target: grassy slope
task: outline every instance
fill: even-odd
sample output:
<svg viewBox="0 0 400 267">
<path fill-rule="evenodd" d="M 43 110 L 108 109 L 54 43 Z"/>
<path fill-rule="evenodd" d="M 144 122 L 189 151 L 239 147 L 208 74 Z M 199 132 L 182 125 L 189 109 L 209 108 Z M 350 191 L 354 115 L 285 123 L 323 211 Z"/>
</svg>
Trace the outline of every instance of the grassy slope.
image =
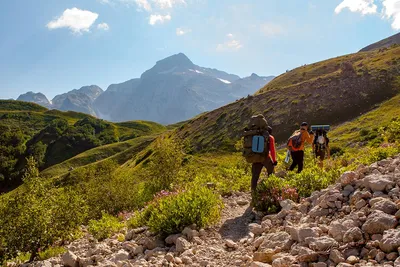
<svg viewBox="0 0 400 267">
<path fill-rule="evenodd" d="M 63 160 L 55 161 L 56 157 L 51 156 L 43 167 L 48 168 L 53 166 L 55 167 L 45 171 L 50 175 L 62 173 L 72 167 L 84 166 L 93 162 L 111 157 L 118 154 L 117 161 L 122 163 L 128 160 L 130 153 L 133 153 L 136 147 L 143 148 L 147 146 L 155 137 L 152 137 L 140 139 L 139 137 L 156 135 L 167 130 L 166 127 L 157 123 L 146 121 L 131 121 L 122 123 L 107 123 L 111 125 L 120 142 L 89 151 L 84 147 L 80 146 L 74 147 L 70 147 L 67 152 L 63 146 L 64 142 L 59 140 L 47 140 L 53 138 L 52 135 L 46 135 L 47 141 L 52 144 L 51 148 L 53 152 L 57 149 L 62 151 L 54 154 L 65 157 Z M 37 104 L 19 101 L 0 100 L 0 126 L 12 132 L 20 129 L 24 136 L 25 143 L 31 142 L 35 143 L 37 138 L 36 134 L 43 130 L 53 121 L 59 119 L 65 119 L 71 127 L 78 121 L 90 117 L 96 119 L 91 116 L 86 114 L 75 112 L 64 112 L 56 110 L 49 110 Z M 22 170 L 26 151 L 16 159 L 20 162 L 15 168 Z M 50 145 L 45 155 L 49 153 Z M 52 145 L 57 143 L 59 146 Z M 24 151 L 27 148 L 23 146 Z M 9 188 L 8 184 L 5 188 Z M 4 144 L 7 146 L 11 144 Z M 130 141 L 127 140 L 134 139 Z"/>
<path fill-rule="evenodd" d="M 41 176 L 46 177 L 53 177 L 63 175 L 69 172 L 71 167 L 74 171 L 79 171 L 80 169 L 90 165 L 99 163 L 105 160 L 112 160 L 118 164 L 121 165 L 133 158 L 150 144 L 157 136 L 143 136 L 123 142 L 102 146 L 89 150 L 74 157 L 61 163 L 48 168 L 41 172 Z"/>
<path fill-rule="evenodd" d="M 329 133 L 332 139 L 332 144 L 336 146 L 345 147 L 357 143 L 362 142 L 360 133 L 364 130 L 377 132 L 380 127 L 384 127 L 388 125 L 393 119 L 400 118 L 400 94 L 387 101 L 383 103 L 377 108 L 351 121 L 338 126 Z"/>
<path fill-rule="evenodd" d="M 181 138 L 190 141 L 192 149 L 203 152 L 213 150 L 232 150 L 252 114 L 263 113 L 274 130 L 274 134 L 278 142 L 284 142 L 293 130 L 303 121 L 307 121 L 312 124 L 327 124 L 336 125 L 353 119 L 360 115 L 369 111 L 382 102 L 391 98 L 398 94 L 400 87 L 398 82 L 400 58 L 400 48 L 396 47 L 388 50 L 359 53 L 331 59 L 295 69 L 276 78 L 256 94 L 210 112 L 190 121 L 176 130 L 176 135 Z"/>
</svg>

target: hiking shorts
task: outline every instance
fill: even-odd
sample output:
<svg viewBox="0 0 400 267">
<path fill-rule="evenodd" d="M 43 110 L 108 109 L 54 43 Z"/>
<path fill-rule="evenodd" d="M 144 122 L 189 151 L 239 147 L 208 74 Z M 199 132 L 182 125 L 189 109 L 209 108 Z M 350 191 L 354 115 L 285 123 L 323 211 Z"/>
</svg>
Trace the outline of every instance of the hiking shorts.
<svg viewBox="0 0 400 267">
<path fill-rule="evenodd" d="M 325 153 L 326 155 L 325 150 L 320 150 L 315 152 L 316 158 L 320 158 L 320 160 L 324 160 L 325 158 Z"/>
</svg>

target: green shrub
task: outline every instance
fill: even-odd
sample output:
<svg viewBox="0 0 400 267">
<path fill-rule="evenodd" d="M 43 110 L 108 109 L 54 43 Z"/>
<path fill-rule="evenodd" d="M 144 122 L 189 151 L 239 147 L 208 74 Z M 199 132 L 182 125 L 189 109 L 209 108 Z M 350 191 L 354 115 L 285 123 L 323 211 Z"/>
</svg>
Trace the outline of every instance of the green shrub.
<svg viewBox="0 0 400 267">
<path fill-rule="evenodd" d="M 149 203 L 147 207 L 141 212 L 136 214 L 130 221 L 130 227 L 135 227 L 141 225 L 147 225 L 153 232 L 165 235 L 181 232 L 185 227 L 194 224 L 200 227 L 203 227 L 214 223 L 218 221 L 220 216 L 220 212 L 223 204 L 219 196 L 206 187 L 198 186 L 193 186 L 189 189 L 175 192 L 162 191 L 157 194 L 153 201 Z"/>
<path fill-rule="evenodd" d="M 45 250 L 46 251 L 39 252 L 39 260 L 42 261 L 58 256 L 66 252 L 66 249 L 63 247 L 51 247 Z"/>
<path fill-rule="evenodd" d="M 115 217 L 105 213 L 103 213 L 102 218 L 99 220 L 90 220 L 88 225 L 88 229 L 89 231 L 96 239 L 101 240 L 108 238 L 112 235 L 118 232 L 124 227 L 124 223 L 119 219 Z"/>
<path fill-rule="evenodd" d="M 389 125 L 386 130 L 386 137 L 389 143 L 390 142 L 399 142 L 400 138 L 400 119 L 396 118 L 398 119 L 392 120 L 392 121 Z"/>
<path fill-rule="evenodd" d="M 290 199 L 294 201 L 298 201 L 298 197 L 297 190 L 294 188 L 289 186 L 284 180 L 273 175 L 271 175 L 266 179 L 262 180 L 258 185 L 256 191 L 253 196 L 253 205 L 256 210 L 265 212 L 270 213 L 274 213 L 279 212 L 281 208 L 279 203 L 283 200 Z"/>
<path fill-rule="evenodd" d="M 76 191 L 68 188 L 59 189 L 55 188 L 50 188 L 37 176 L 38 172 L 33 158 L 29 158 L 28 163 L 27 173 L 24 177 L 24 185 L 19 188 L 20 192 L 11 195 L 0 199 L 0 247 L 6 247 L 3 253 L 3 258 L 8 259 L 15 257 L 21 252 L 31 252 L 30 262 L 37 257 L 39 250 L 43 250 L 53 245 L 55 241 L 65 239 L 83 223 L 85 219 L 87 210 L 83 200 Z"/>
<path fill-rule="evenodd" d="M 154 146 L 155 146 L 154 150 L 155 152 L 148 158 L 148 162 L 146 165 L 138 175 L 140 176 L 139 180 L 147 182 L 147 190 L 149 190 L 149 194 L 153 195 L 161 190 L 168 190 L 172 188 L 179 171 L 182 166 L 183 159 L 184 155 L 183 150 L 183 146 L 175 140 L 164 137 L 165 138 L 159 138 L 155 141 Z"/>
<path fill-rule="evenodd" d="M 315 164 L 306 168 L 300 173 L 289 172 L 286 178 L 288 181 L 289 185 L 297 189 L 298 195 L 301 197 L 306 197 L 310 196 L 312 192 L 323 189 L 334 183 L 340 175 L 340 171 L 337 167 L 329 170 L 322 169 Z"/>
<path fill-rule="evenodd" d="M 344 151 L 342 147 L 334 146 L 330 146 L 330 153 L 331 157 L 338 157 L 344 154 L 345 151 Z"/>
</svg>

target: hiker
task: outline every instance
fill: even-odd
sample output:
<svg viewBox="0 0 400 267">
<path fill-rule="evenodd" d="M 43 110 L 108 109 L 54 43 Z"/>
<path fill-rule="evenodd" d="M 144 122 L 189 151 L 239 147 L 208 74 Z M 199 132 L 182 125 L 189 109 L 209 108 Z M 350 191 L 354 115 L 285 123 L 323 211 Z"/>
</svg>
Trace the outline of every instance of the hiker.
<svg viewBox="0 0 400 267">
<path fill-rule="evenodd" d="M 313 146 L 313 150 L 315 157 L 315 158 L 319 159 L 319 165 L 322 169 L 323 167 L 323 162 L 325 158 L 326 155 L 328 159 L 330 158 L 329 139 L 327 136 L 327 132 L 324 130 L 317 130 L 314 139 Z"/>
<path fill-rule="evenodd" d="M 278 162 L 277 163 L 277 158 L 275 146 L 275 139 L 273 135 L 272 134 L 272 127 L 268 125 L 267 130 L 269 133 L 270 139 L 270 143 L 272 143 L 273 148 L 271 149 L 270 147 L 269 152 L 269 156 L 271 160 L 273 163 L 273 169 L 272 173 L 274 173 L 275 166 L 277 166 Z"/>
<path fill-rule="evenodd" d="M 295 131 L 289 139 L 287 144 L 292 158 L 293 162 L 289 169 L 291 171 L 293 171 L 298 165 L 298 171 L 296 172 L 300 173 L 303 169 L 304 161 L 304 149 L 306 141 L 309 145 L 313 143 L 314 135 L 312 131 L 309 132 L 308 128 L 308 124 L 307 122 L 303 122 L 300 127 L 300 130 Z"/>
<path fill-rule="evenodd" d="M 268 175 L 270 175 L 274 172 L 274 168 L 277 164 L 276 156 L 275 143 L 275 138 L 269 133 L 272 132 L 272 128 L 268 126 L 268 124 L 265 118 L 262 114 L 252 116 L 250 121 L 249 128 L 246 128 L 244 134 L 243 156 L 245 157 L 248 163 L 252 163 L 252 174 L 251 189 L 254 194 L 257 184 L 257 183 L 263 167 L 266 167 Z"/>
</svg>

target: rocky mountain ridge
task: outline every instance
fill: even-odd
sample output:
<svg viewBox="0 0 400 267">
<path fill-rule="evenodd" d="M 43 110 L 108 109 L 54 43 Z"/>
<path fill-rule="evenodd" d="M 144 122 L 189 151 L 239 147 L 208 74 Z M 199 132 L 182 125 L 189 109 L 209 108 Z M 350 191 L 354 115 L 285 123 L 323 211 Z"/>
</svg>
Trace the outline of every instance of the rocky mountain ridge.
<svg viewBox="0 0 400 267">
<path fill-rule="evenodd" d="M 19 100 L 33 102 L 51 108 L 65 111 L 69 110 L 86 113 L 104 119 L 116 122 L 135 120 L 148 120 L 166 124 L 170 124 L 189 119 L 203 112 L 212 110 L 234 101 L 242 97 L 252 94 L 272 80 L 274 76 L 261 77 L 253 73 L 251 76 L 242 78 L 236 75 L 215 69 L 201 67 L 196 65 L 183 53 L 179 53 L 159 61 L 150 69 L 144 72 L 140 78 L 132 79 L 122 83 L 110 85 L 105 92 L 98 86 L 85 86 L 77 90 L 75 89 L 67 93 L 56 96 L 50 103 L 42 93 L 21 95 Z"/>
<path fill-rule="evenodd" d="M 226 208 L 223 212 L 223 219 L 217 226 L 206 229 L 198 229 L 195 225 L 185 228 L 182 233 L 168 236 L 165 240 L 151 233 L 145 227 L 129 230 L 100 242 L 89 235 L 68 245 L 68 252 L 58 257 L 42 262 L 36 262 L 25 266 L 108 266 L 210 266 L 295 267 L 310 266 L 314 267 L 337 266 L 343 267 L 352 266 L 400 266 L 400 233 L 399 229 L 400 209 L 400 154 L 391 158 L 382 160 L 368 166 L 360 165 L 356 171 L 343 173 L 336 183 L 325 190 L 317 191 L 297 204 L 287 199 L 281 202 L 282 210 L 277 214 L 265 215 L 252 213 L 249 204 L 250 195 L 243 193 L 236 193 L 224 199 Z M 125 241 L 117 240 L 123 233 Z"/>
<path fill-rule="evenodd" d="M 20 95 L 17 100 L 27 102 L 32 102 L 40 105 L 50 109 L 55 109 L 63 111 L 72 111 L 85 113 L 93 116 L 97 115 L 93 107 L 93 103 L 96 98 L 103 93 L 103 90 L 99 87 L 95 85 L 85 86 L 79 89 L 75 89 L 63 94 L 55 96 L 50 102 L 45 95 L 41 93 L 28 92 L 28 93 Z"/>
</svg>

